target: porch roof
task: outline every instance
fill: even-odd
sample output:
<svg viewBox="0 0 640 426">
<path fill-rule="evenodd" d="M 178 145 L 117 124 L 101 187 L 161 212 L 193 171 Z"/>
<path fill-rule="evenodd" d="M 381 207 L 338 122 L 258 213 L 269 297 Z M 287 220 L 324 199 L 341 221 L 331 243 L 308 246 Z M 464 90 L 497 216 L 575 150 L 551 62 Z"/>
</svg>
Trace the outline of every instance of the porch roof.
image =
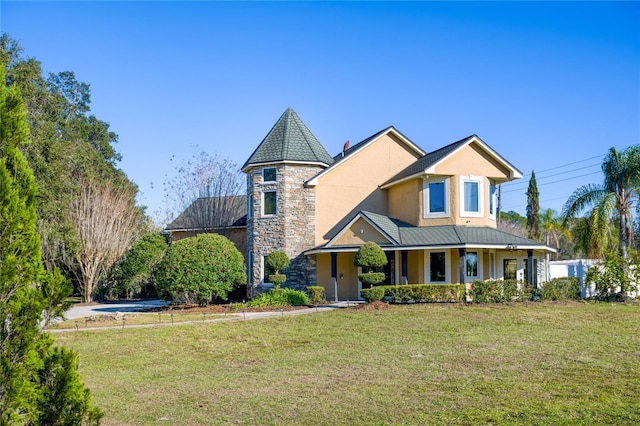
<svg viewBox="0 0 640 426">
<path fill-rule="evenodd" d="M 391 237 L 389 244 L 379 244 L 383 250 L 411 250 L 441 248 L 489 248 L 515 250 L 524 250 L 529 249 L 555 252 L 556 250 L 539 242 L 486 226 L 467 226 L 451 225 L 419 227 L 382 215 L 370 212 L 360 211 L 353 220 L 363 217 L 383 234 Z M 359 245 L 342 245 L 334 244 L 332 240 L 326 244 L 307 251 L 306 254 L 340 251 L 358 251 Z"/>
</svg>

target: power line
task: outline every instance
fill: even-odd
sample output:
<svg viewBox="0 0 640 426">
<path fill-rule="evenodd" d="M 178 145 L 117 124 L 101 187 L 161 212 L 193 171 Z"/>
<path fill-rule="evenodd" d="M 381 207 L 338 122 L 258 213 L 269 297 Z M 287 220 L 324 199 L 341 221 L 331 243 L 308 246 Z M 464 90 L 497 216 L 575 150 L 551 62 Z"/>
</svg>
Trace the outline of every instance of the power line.
<svg viewBox="0 0 640 426">
<path fill-rule="evenodd" d="M 600 171 L 596 172 L 588 173 L 584 174 L 570 177 L 563 179 L 558 180 L 537 185 L 538 186 L 544 186 L 548 185 L 562 182 L 587 176 L 593 175 L 601 173 Z M 506 193 L 518 191 L 520 191 L 525 188 L 524 187 L 522 188 L 517 188 L 505 190 L 502 190 L 502 193 Z"/>
<path fill-rule="evenodd" d="M 600 164 L 593 164 L 581 167 L 562 172 L 549 175 L 540 177 L 537 177 L 537 181 L 541 181 L 549 178 L 561 175 L 565 175 L 569 173 L 590 168 Z M 520 186 L 523 188 L 529 185 L 527 181 L 519 181 L 517 182 L 509 182 L 502 185 L 508 185 L 508 191 L 514 190 L 512 186 Z M 598 172 L 593 172 L 592 174 L 600 173 Z M 539 185 L 544 185 L 543 183 Z"/>
<path fill-rule="evenodd" d="M 598 158 L 601 159 L 605 156 L 603 155 L 597 155 L 599 156 L 595 156 L 580 160 L 570 163 L 553 167 L 548 169 L 538 171 L 540 172 L 538 173 L 543 173 L 549 171 L 550 171 L 580 163 L 594 159 Z M 523 177 L 527 176 L 531 176 L 530 172 L 529 174 L 524 174 Z"/>
</svg>

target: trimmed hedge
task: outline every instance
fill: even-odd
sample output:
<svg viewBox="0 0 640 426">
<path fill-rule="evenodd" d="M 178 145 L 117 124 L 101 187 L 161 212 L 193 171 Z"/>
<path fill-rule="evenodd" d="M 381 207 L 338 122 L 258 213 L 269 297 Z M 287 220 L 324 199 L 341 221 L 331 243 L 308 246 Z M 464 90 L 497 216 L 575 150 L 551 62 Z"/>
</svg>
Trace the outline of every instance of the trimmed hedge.
<svg viewBox="0 0 640 426">
<path fill-rule="evenodd" d="M 542 284 L 538 294 L 541 300 L 551 300 L 555 301 L 560 300 L 565 300 L 578 299 L 580 295 L 579 286 L 579 279 L 576 277 L 562 277 L 560 278 L 555 278 L 547 282 Z"/>
<path fill-rule="evenodd" d="M 361 290 L 360 293 L 367 303 L 375 302 L 377 301 L 381 301 L 385 295 L 385 291 L 384 286 L 375 286 L 370 288 Z"/>
<path fill-rule="evenodd" d="M 410 285 L 392 285 L 375 287 L 384 289 L 384 297 L 391 303 L 423 303 L 446 302 L 460 302 L 465 300 L 465 286 L 458 284 L 414 284 Z"/>
<path fill-rule="evenodd" d="M 246 306 L 253 307 L 272 307 L 295 306 L 304 306 L 309 305 L 309 299 L 306 293 L 302 291 L 286 288 L 282 289 L 273 289 L 268 292 L 260 294 L 258 297 L 248 302 Z"/>
<path fill-rule="evenodd" d="M 496 303 L 516 301 L 530 300 L 532 296 L 532 288 L 522 281 L 512 280 L 493 280 L 483 281 L 477 280 L 472 282 L 470 293 L 473 303 Z"/>
<path fill-rule="evenodd" d="M 308 286 L 306 289 L 310 300 L 310 304 L 314 305 L 323 304 L 325 301 L 325 292 L 324 287 L 320 286 Z"/>
</svg>

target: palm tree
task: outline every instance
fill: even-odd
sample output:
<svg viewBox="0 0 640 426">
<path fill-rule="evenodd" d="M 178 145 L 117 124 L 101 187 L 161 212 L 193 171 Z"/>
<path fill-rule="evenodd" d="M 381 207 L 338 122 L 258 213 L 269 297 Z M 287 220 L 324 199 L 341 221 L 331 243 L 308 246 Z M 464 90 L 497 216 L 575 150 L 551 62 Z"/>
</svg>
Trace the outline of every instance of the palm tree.
<svg viewBox="0 0 640 426">
<path fill-rule="evenodd" d="M 553 239 L 556 248 L 560 248 L 560 236 L 564 235 L 568 238 L 571 238 L 571 232 L 563 224 L 562 218 L 558 216 L 555 210 L 549 208 L 544 210 L 543 210 L 540 216 L 541 227 L 546 245 L 550 245 L 550 240 Z M 546 252 L 545 263 L 547 274 L 547 281 L 550 281 L 549 260 L 549 252 Z"/>
<path fill-rule="evenodd" d="M 587 206 L 593 206 L 588 218 L 590 233 L 591 247 L 600 239 L 599 247 L 602 241 L 602 237 L 610 233 L 610 229 L 612 225 L 611 218 L 615 218 L 619 223 L 619 252 L 622 257 L 626 259 L 628 246 L 633 242 L 633 216 L 634 206 L 638 201 L 640 189 L 640 145 L 634 145 L 621 152 L 612 147 L 605 158 L 602 167 L 605 182 L 601 185 L 592 184 L 583 186 L 575 190 L 564 205 L 562 214 L 564 226 Z"/>
</svg>

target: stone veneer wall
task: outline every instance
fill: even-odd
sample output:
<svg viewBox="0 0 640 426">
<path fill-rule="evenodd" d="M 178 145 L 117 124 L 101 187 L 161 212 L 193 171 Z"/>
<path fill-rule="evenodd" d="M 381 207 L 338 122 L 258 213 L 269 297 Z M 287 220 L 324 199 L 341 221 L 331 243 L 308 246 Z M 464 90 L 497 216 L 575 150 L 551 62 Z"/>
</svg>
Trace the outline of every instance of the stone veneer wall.
<svg viewBox="0 0 640 426">
<path fill-rule="evenodd" d="M 315 194 L 313 188 L 305 188 L 303 184 L 322 170 L 321 166 L 281 164 L 271 166 L 263 166 L 252 169 L 247 175 L 247 193 L 252 203 L 252 217 L 247 220 L 247 243 L 251 261 L 247 292 L 249 297 L 257 296 L 256 287 L 262 282 L 262 258 L 275 250 L 280 250 L 286 253 L 291 260 L 290 266 L 283 272 L 288 276 L 284 287 L 301 288 L 316 284 L 315 259 L 304 256 L 302 252 L 313 247 L 315 243 Z M 270 217 L 261 217 L 262 201 L 262 191 L 277 190 L 277 215 Z M 267 167 L 276 167 L 277 173 L 276 182 L 262 182 L 262 169 Z"/>
</svg>

